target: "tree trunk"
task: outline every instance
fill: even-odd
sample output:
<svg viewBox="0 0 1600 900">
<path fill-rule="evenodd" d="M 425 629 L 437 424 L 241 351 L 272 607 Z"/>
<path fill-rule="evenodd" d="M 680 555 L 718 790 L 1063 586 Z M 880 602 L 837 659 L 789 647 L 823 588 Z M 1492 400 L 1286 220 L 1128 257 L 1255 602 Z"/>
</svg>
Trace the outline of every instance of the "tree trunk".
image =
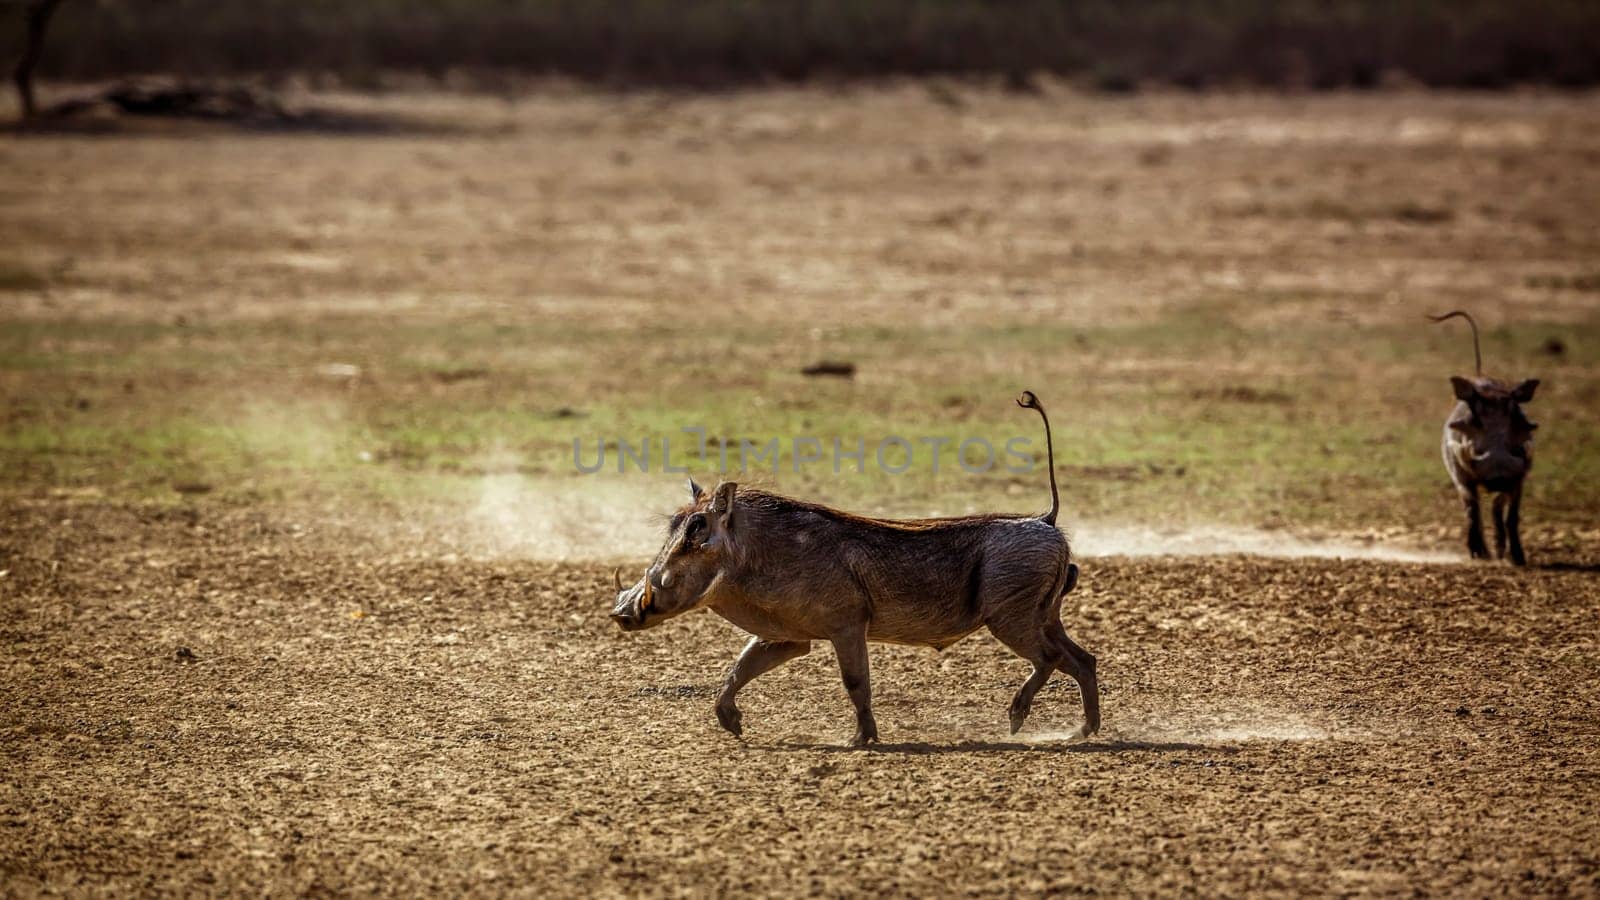
<svg viewBox="0 0 1600 900">
<path fill-rule="evenodd" d="M 23 54 L 14 73 L 14 79 L 20 96 L 23 121 L 31 120 L 36 116 L 37 110 L 33 87 L 33 71 L 41 56 L 44 39 L 49 22 L 61 0 L 37 0 L 28 5 L 26 12 L 27 37 Z"/>
</svg>

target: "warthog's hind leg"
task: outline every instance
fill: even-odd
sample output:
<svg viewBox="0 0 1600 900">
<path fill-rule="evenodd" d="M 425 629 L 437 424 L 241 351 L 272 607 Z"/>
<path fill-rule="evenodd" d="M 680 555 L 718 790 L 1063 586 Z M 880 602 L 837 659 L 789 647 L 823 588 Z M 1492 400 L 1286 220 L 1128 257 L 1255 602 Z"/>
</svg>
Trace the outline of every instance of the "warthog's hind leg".
<svg viewBox="0 0 1600 900">
<path fill-rule="evenodd" d="M 1031 704 L 1037 692 L 1047 681 L 1058 665 L 1059 659 L 1051 657 L 1033 661 L 1034 671 L 1015 694 L 1008 711 L 1011 733 L 1016 734 L 1022 727 L 1031 709 Z"/>
<path fill-rule="evenodd" d="M 811 648 L 809 642 L 765 641 L 759 638 L 752 638 L 727 674 L 716 707 L 716 713 L 721 726 L 736 736 L 742 735 L 742 715 L 736 704 L 736 694 L 750 681 L 788 661 L 807 654 Z"/>
<path fill-rule="evenodd" d="M 1070 639 L 1059 621 L 1054 621 L 1046 626 L 1047 637 L 1061 650 L 1064 657 L 1058 668 L 1077 682 L 1083 705 L 1085 721 L 1079 732 L 1079 737 L 1086 737 L 1097 732 L 1100 726 L 1100 710 L 1095 657 Z"/>
<path fill-rule="evenodd" d="M 997 619 L 988 623 L 988 627 L 998 640 L 1020 656 L 1034 664 L 1034 671 L 1018 690 L 1010 704 L 1009 715 L 1012 734 L 1019 731 L 1030 711 L 1033 698 L 1062 661 L 1063 653 L 1047 638 L 1041 625 L 1036 619 L 1017 617 Z"/>
</svg>

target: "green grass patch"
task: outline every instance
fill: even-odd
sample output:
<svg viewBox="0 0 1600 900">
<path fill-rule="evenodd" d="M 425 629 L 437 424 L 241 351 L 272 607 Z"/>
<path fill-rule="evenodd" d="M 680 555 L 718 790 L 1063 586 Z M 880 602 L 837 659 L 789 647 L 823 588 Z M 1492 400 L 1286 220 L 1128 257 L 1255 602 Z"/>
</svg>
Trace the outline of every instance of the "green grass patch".
<svg viewBox="0 0 1600 900">
<path fill-rule="evenodd" d="M 375 329 L 359 318 L 215 325 L 54 321 L 14 324 L 0 338 L 9 426 L 0 438 L 5 490 L 16 493 L 88 486 L 148 498 L 203 485 L 220 496 L 387 496 L 439 492 L 439 485 L 509 472 L 540 478 L 579 478 L 574 457 L 588 466 L 604 443 L 606 477 L 616 477 L 618 441 L 650 449 L 648 477 L 630 464 L 626 477 L 673 479 L 664 462 L 713 480 L 727 446 L 729 475 L 857 508 L 912 513 L 1041 508 L 1047 501 L 1044 471 L 1007 471 L 1006 443 L 1016 438 L 1042 464 L 1043 438 L 1036 416 L 1011 402 L 1022 386 L 1039 390 L 1055 421 L 1060 478 L 1075 516 L 1337 526 L 1432 523 L 1454 508 L 1437 456 L 1438 429 L 1451 405 L 1443 375 L 1456 370 L 1465 335 L 1424 327 L 1251 329 L 1200 310 L 1145 324 L 1116 327 L 873 328 L 847 331 L 830 339 L 829 351 L 861 366 L 856 380 L 806 378 L 766 350 L 795 342 L 795 336 L 772 328 L 719 335 L 729 353 L 707 352 L 705 336 L 667 326 L 644 348 L 625 329 L 570 327 L 554 342 L 535 325 L 401 323 Z M 1600 380 L 1595 377 L 1600 327 L 1529 325 L 1487 332 L 1484 349 L 1509 369 L 1547 378 L 1531 411 L 1544 422 L 1533 490 L 1542 517 L 1584 520 L 1600 496 Z M 998 454 L 989 471 L 967 471 L 956 460 L 961 441 L 982 440 Z M 879 467 L 876 449 L 893 436 L 911 445 L 913 464 L 898 474 Z M 690 426 L 705 430 L 708 461 L 699 460 Z M 843 456 L 835 467 L 834 441 L 846 452 L 864 444 L 864 463 Z M 956 369 L 940 363 L 975 347 L 985 350 Z M 753 461 L 740 452 L 774 442 L 779 452 Z M 1564 339 L 1559 358 L 1544 347 L 1552 332 Z M 903 450 L 890 442 L 885 459 L 898 468 Z M 614 366 L 573 365 L 575 359 L 615 359 Z M 1350 361 L 1324 369 L 1307 363 L 1320 358 Z M 797 437 L 800 450 L 821 454 L 796 466 Z"/>
</svg>

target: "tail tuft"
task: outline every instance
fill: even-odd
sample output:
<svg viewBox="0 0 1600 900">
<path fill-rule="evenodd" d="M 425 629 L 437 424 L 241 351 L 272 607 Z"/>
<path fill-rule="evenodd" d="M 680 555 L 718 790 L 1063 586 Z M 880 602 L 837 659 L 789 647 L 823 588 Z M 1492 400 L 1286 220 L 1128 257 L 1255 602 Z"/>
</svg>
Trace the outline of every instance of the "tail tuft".
<svg viewBox="0 0 1600 900">
<path fill-rule="evenodd" d="M 1052 501 L 1049 512 L 1040 518 L 1048 524 L 1055 525 L 1059 509 L 1059 497 L 1055 474 L 1053 458 L 1053 440 L 1047 414 L 1033 391 L 1025 390 L 1015 400 L 1021 408 L 1037 410 L 1041 416 L 1046 431 L 1047 445 L 1047 458 Z"/>
</svg>

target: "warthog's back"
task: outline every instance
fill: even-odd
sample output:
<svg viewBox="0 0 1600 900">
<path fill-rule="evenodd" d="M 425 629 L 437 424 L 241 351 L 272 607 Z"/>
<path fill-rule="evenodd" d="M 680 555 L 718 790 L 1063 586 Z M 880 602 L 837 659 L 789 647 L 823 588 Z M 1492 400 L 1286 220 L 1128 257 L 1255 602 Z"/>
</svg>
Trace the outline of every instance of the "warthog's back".
<svg viewBox="0 0 1600 900">
<path fill-rule="evenodd" d="M 1049 593 L 1051 584 L 1058 589 L 1070 556 L 1067 543 L 1060 531 L 1036 518 L 986 517 L 981 519 L 957 520 L 930 533 L 931 540 L 916 550 L 932 549 L 934 557 L 919 553 L 913 564 L 918 568 L 910 577 L 882 578 L 873 585 L 869 637 L 880 641 L 931 645 L 941 648 L 989 622 L 994 617 L 1017 605 L 1035 608 L 1051 604 L 1057 598 Z M 938 558 L 940 544 L 951 551 Z"/>
<path fill-rule="evenodd" d="M 1033 517 L 996 515 L 943 519 L 891 520 L 863 517 L 758 491 L 740 491 L 739 502 L 749 561 L 736 598 L 766 607 L 763 614 L 782 613 L 787 606 L 799 619 L 836 621 L 839 613 L 866 620 L 871 640 L 944 647 L 986 623 L 999 609 L 1014 604 L 1047 605 L 1057 598 L 1048 594 L 1050 584 L 1059 587 L 1070 557 L 1067 541 L 1056 527 Z"/>
</svg>

